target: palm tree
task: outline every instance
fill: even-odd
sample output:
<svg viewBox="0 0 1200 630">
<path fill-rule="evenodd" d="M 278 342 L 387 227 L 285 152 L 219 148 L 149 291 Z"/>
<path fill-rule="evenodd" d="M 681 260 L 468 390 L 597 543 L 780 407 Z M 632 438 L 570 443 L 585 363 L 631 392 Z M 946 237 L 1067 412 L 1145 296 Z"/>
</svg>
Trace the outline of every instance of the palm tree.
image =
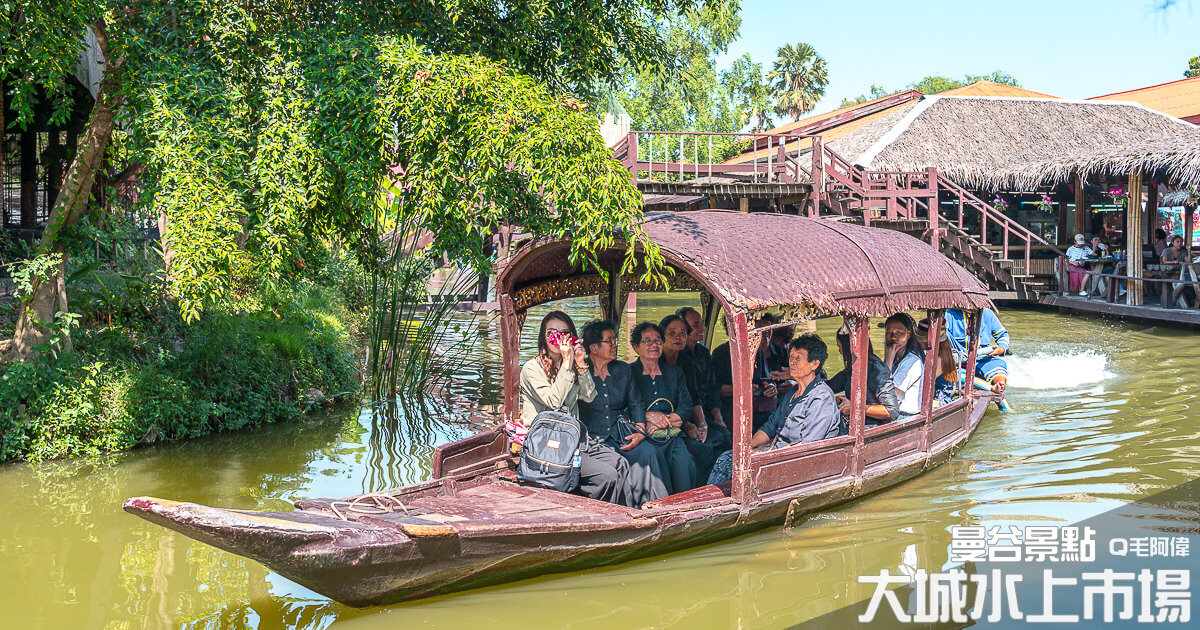
<svg viewBox="0 0 1200 630">
<path fill-rule="evenodd" d="M 775 111 L 781 115 L 791 116 L 796 121 L 805 113 L 812 110 L 823 95 L 828 82 L 827 63 L 810 44 L 801 43 L 787 45 L 778 49 L 778 58 L 767 78 L 772 84 L 772 92 L 776 99 Z"/>
</svg>

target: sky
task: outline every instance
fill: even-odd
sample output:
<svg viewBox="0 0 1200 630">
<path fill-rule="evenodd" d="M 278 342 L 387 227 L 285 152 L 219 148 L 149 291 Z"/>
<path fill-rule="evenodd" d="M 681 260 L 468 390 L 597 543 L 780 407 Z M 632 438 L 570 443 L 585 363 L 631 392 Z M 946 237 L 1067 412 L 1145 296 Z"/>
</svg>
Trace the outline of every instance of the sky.
<svg viewBox="0 0 1200 630">
<path fill-rule="evenodd" d="M 889 1 L 880 0 L 742 0 L 740 37 L 719 62 L 722 66 L 746 52 L 768 72 L 780 46 L 801 41 L 811 44 L 827 61 L 830 82 L 814 113 L 835 109 L 843 99 L 868 93 L 872 83 L 896 91 L 930 74 L 956 77 L 1002 70 L 1014 76 L 1022 87 L 1065 98 L 1084 98 L 1181 79 L 1191 57 L 1200 56 L 1200 0 L 1182 0 L 1164 12 L 1154 10 L 1155 0 L 1005 0 L 997 3 L 966 0 Z"/>
</svg>

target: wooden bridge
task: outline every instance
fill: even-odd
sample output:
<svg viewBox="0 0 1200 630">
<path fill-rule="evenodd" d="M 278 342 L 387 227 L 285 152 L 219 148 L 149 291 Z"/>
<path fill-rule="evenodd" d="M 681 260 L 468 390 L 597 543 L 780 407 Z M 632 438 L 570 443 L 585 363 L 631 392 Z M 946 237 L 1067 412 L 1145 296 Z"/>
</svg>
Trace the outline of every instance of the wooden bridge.
<svg viewBox="0 0 1200 630">
<path fill-rule="evenodd" d="M 795 213 L 904 231 L 919 236 L 947 256 L 966 267 L 988 284 L 995 299 L 1037 300 L 1039 294 L 1057 291 L 1055 262 L 1064 252 L 930 167 L 922 171 L 868 171 L 850 163 L 823 143 L 820 134 L 748 134 L 632 131 L 614 144 L 614 154 L 629 170 L 646 199 L 646 208 L 717 209 Z M 759 158 L 749 163 L 729 164 L 724 159 L 751 149 Z"/>
</svg>

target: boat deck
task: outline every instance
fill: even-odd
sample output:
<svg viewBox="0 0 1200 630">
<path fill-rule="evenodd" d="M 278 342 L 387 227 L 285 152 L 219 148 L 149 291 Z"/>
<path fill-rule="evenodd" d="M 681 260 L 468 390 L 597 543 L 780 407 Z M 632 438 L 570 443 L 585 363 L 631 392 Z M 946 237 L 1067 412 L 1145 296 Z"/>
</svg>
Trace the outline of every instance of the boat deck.
<svg viewBox="0 0 1200 630">
<path fill-rule="evenodd" d="M 1079 296 L 1042 295 L 1037 303 L 1073 312 L 1095 314 L 1146 322 L 1200 327 L 1200 310 L 1193 309 L 1165 308 L 1158 305 L 1131 306 L 1126 304 L 1112 303 L 1099 299 L 1089 299 Z"/>
</svg>

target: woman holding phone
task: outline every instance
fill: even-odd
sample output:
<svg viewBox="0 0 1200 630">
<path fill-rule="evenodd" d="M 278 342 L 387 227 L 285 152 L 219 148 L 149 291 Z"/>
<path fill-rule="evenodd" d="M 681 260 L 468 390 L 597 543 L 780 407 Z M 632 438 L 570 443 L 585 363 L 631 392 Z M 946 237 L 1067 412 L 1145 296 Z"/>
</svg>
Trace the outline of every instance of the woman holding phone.
<svg viewBox="0 0 1200 630">
<path fill-rule="evenodd" d="M 528 428 L 539 413 L 546 411 L 561 411 L 579 419 L 579 401 L 590 402 L 596 397 L 597 391 L 587 363 L 582 341 L 577 338 L 575 325 L 568 315 L 560 311 L 551 311 L 542 320 L 538 338 L 538 355 L 525 363 L 520 373 L 520 389 L 522 404 L 521 422 Z M 626 503 L 625 492 L 629 467 L 628 461 L 601 440 L 587 436 L 581 445 L 580 490 L 585 496 L 612 503 Z"/>
</svg>

